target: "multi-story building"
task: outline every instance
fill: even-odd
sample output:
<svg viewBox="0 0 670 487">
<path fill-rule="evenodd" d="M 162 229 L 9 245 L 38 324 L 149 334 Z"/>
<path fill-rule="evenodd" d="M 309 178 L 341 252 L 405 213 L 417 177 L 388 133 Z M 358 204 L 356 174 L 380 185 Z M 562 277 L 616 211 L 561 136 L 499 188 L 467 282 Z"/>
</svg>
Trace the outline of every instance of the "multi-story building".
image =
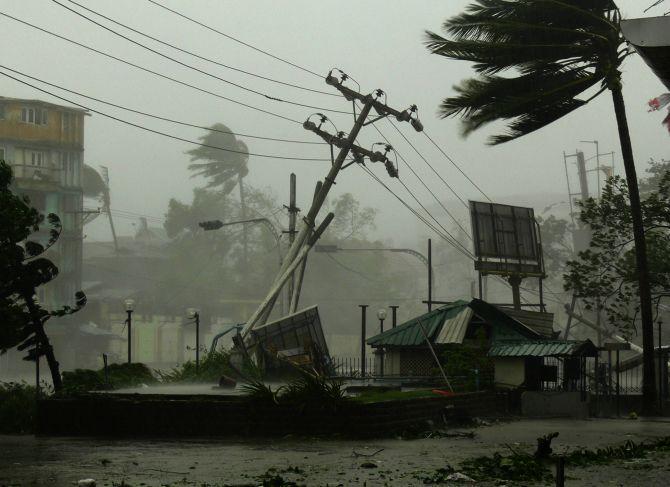
<svg viewBox="0 0 670 487">
<path fill-rule="evenodd" d="M 82 281 L 83 158 L 84 146 L 84 117 L 89 114 L 82 109 L 58 105 L 38 100 L 0 97 L 0 157 L 12 166 L 15 179 L 13 185 L 16 192 L 27 196 L 32 206 L 45 215 L 53 213 L 59 216 L 62 224 L 62 232 L 58 243 L 49 250 L 48 256 L 60 269 L 59 277 L 40 290 L 39 298 L 50 308 L 72 303 L 75 292 L 81 289 Z M 34 238 L 48 241 L 48 225 Z"/>
</svg>

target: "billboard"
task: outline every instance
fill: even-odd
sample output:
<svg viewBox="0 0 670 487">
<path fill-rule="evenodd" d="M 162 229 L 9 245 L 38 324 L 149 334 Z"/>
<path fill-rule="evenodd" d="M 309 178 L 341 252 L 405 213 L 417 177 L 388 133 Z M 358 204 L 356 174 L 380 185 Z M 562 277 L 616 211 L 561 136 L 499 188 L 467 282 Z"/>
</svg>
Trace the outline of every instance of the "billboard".
<svg viewBox="0 0 670 487">
<path fill-rule="evenodd" d="M 543 276 L 544 272 L 539 231 L 532 208 L 520 207 L 494 203 L 469 201 L 474 246 L 475 260 L 475 269 L 485 274 L 517 275 L 526 276 Z"/>
</svg>

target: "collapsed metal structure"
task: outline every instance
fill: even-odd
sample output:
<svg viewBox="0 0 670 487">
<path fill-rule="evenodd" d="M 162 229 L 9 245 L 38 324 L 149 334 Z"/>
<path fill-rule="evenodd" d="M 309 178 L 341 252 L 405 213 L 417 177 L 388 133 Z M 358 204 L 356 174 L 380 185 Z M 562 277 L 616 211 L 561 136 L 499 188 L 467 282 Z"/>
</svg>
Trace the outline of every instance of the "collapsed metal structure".
<svg viewBox="0 0 670 487">
<path fill-rule="evenodd" d="M 281 298 L 283 287 L 289 285 L 290 292 L 289 317 L 297 312 L 300 292 L 307 256 L 334 217 L 334 213 L 329 213 L 317 227 L 316 221 L 320 211 L 340 171 L 353 164 L 365 164 L 366 157 L 370 162 L 383 162 L 390 177 L 398 177 L 397 167 L 387 156 L 394 148 L 384 143 L 385 152 L 376 151 L 367 149 L 355 144 L 356 139 L 363 127 L 372 124 L 381 119 L 392 116 L 398 121 L 409 122 L 416 131 L 422 131 L 423 127 L 417 116 L 417 108 L 414 104 L 405 110 L 398 110 L 386 105 L 386 94 L 379 89 L 369 94 L 364 95 L 344 85 L 350 79 L 348 75 L 337 69 L 332 69 L 325 78 L 326 83 L 340 91 L 346 100 L 351 102 L 355 121 L 351 130 L 346 136 L 343 131 L 332 135 L 321 128 L 328 119 L 322 114 L 316 114 L 320 120 L 318 124 L 311 121 L 312 115 L 304 122 L 303 127 L 319 136 L 330 145 L 332 164 L 323 181 L 317 183 L 311 207 L 303 219 L 303 224 L 293 239 L 275 279 L 266 296 L 247 321 L 240 334 L 234 340 L 237 347 L 245 353 L 250 345 L 259 346 L 258 336 L 251 333 L 266 324 L 275 304 Z M 353 159 L 345 165 L 345 161 L 351 154 Z M 358 106 L 357 102 L 363 105 L 357 115 Z M 340 150 L 335 158 L 335 147 Z M 337 72 L 341 75 L 337 78 L 333 72 Z M 303 348 L 307 348 L 308 344 L 300 344 Z M 377 115 L 371 115 L 373 109 Z"/>
</svg>

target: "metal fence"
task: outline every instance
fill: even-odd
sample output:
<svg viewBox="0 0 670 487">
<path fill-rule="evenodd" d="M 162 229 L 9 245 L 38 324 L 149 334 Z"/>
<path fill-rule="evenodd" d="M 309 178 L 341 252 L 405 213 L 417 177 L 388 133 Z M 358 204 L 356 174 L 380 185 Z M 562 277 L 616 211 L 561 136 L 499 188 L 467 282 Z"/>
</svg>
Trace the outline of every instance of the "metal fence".
<svg viewBox="0 0 670 487">
<path fill-rule="evenodd" d="M 411 382 L 416 381 L 424 381 L 436 384 L 444 384 L 444 380 L 436 365 L 434 373 L 427 375 L 407 375 L 391 374 L 387 372 L 382 372 L 378 357 L 366 357 L 365 364 L 365 374 L 362 373 L 360 357 L 331 357 L 331 364 L 333 368 L 333 376 L 343 379 L 359 379 L 363 378 L 377 380 L 395 380 Z M 488 390 L 493 389 L 494 381 L 493 370 L 483 371 L 473 369 L 464 374 L 455 375 L 447 374 L 448 380 L 454 391 L 458 392 Z"/>
<path fill-rule="evenodd" d="M 642 365 L 618 371 L 615 364 L 611 364 L 606 361 L 598 361 L 596 370 L 596 360 L 588 360 L 586 368 L 586 379 L 583 384 L 586 391 L 603 395 L 637 395 L 642 393 L 643 371 Z M 576 390 L 576 388 L 565 380 L 565 362 L 563 358 L 547 357 L 544 361 L 544 366 L 556 367 L 556 381 L 542 381 L 542 389 L 547 391 L 558 390 Z M 662 366 L 660 371 L 656 362 L 656 380 L 658 385 L 660 376 L 660 389 L 667 398 L 669 389 L 668 384 L 668 371 L 667 360 L 662 360 L 661 364 L 665 364 L 665 370 Z"/>
</svg>

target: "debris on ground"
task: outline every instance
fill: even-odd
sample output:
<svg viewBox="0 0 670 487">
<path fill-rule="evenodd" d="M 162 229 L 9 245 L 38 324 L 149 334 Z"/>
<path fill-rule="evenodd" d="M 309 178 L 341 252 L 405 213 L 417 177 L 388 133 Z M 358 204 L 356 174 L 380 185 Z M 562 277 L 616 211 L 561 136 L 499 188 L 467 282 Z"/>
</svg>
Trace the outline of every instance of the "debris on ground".
<svg viewBox="0 0 670 487">
<path fill-rule="evenodd" d="M 360 465 L 361 468 L 371 469 L 372 468 L 378 468 L 378 466 L 376 463 L 367 461 L 369 462 L 365 462 Z"/>
<path fill-rule="evenodd" d="M 96 482 L 93 478 L 89 478 L 87 479 L 82 479 L 77 482 L 78 487 L 96 487 Z"/>
<path fill-rule="evenodd" d="M 356 450 L 352 450 L 352 456 L 355 457 L 371 457 L 385 450 L 382 448 L 370 453 L 365 453 L 357 452 Z"/>
<path fill-rule="evenodd" d="M 552 453 L 551 443 L 553 439 L 559 436 L 559 432 L 554 432 L 538 438 L 537 439 L 537 448 L 534 454 L 535 458 L 542 459 L 546 459 L 550 457 Z"/>
<path fill-rule="evenodd" d="M 454 473 L 447 476 L 446 480 L 450 481 L 461 482 L 470 482 L 474 483 L 476 481 L 475 480 L 468 476 L 464 474 L 459 472 Z"/>
</svg>

